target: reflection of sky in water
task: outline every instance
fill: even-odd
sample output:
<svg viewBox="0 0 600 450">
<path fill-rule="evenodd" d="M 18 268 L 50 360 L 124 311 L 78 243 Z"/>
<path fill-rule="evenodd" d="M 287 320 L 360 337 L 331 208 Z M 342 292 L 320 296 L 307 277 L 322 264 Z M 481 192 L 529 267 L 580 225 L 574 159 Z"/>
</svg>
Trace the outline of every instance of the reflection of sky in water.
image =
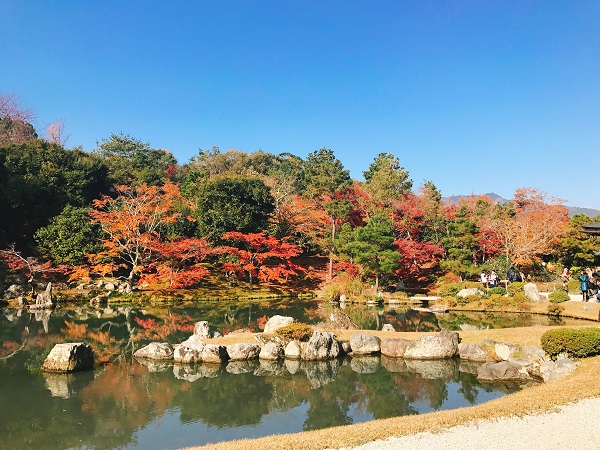
<svg viewBox="0 0 600 450">
<path fill-rule="evenodd" d="M 151 450 L 156 449 L 175 449 L 187 446 L 196 446 L 219 442 L 225 440 L 233 440 L 266 436 L 276 434 L 296 433 L 302 431 L 302 424 L 305 420 L 309 406 L 306 402 L 287 411 L 275 411 L 262 419 L 259 424 L 251 427 L 247 426 L 230 427 L 225 430 L 220 428 L 197 422 L 191 423 L 182 423 L 179 409 L 168 410 L 162 417 L 148 423 L 145 427 L 134 434 L 132 438 L 132 444 L 123 448 L 127 449 L 140 448 Z"/>
</svg>

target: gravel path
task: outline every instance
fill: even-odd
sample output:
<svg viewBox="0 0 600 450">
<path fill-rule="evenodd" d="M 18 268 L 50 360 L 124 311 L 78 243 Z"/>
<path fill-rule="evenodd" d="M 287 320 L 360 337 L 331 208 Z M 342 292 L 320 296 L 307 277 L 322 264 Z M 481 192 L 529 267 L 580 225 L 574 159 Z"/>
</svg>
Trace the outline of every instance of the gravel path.
<svg viewBox="0 0 600 450">
<path fill-rule="evenodd" d="M 568 449 L 573 450 L 600 450 L 600 438 L 596 429 L 596 422 L 600 417 L 600 398 L 582 400 L 577 403 L 564 406 L 553 412 L 494 420 L 474 422 L 468 425 L 457 426 L 435 433 L 426 432 L 403 437 L 376 441 L 353 448 L 352 450 L 387 450 L 408 449 L 431 450 L 453 449 L 468 450 L 495 449 L 508 450 Z"/>
</svg>

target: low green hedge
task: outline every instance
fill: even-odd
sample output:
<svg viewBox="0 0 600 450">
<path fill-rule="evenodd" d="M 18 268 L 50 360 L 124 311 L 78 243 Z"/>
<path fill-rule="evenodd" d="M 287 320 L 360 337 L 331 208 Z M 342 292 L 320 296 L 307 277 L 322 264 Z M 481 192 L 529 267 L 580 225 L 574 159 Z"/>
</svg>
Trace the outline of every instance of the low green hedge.
<svg viewBox="0 0 600 450">
<path fill-rule="evenodd" d="M 553 358 L 562 353 L 566 353 L 572 357 L 583 358 L 600 354 L 600 328 L 584 328 L 580 329 L 562 328 L 546 331 L 541 338 L 541 343 L 543 350 Z"/>
<path fill-rule="evenodd" d="M 549 301 L 553 303 L 560 303 L 571 300 L 570 299 L 569 294 L 566 292 L 562 290 L 558 290 L 553 292 L 548 295 Z"/>
</svg>

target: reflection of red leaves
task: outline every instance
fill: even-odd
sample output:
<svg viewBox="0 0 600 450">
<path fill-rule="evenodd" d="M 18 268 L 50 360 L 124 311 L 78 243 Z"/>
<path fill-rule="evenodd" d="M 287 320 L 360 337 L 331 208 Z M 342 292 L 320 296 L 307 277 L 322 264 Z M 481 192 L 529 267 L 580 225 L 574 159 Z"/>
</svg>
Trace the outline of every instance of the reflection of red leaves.
<svg viewBox="0 0 600 450">
<path fill-rule="evenodd" d="M 159 340 L 163 341 L 167 340 L 172 333 L 179 332 L 183 332 L 190 333 L 194 331 L 195 320 L 189 316 L 183 316 L 175 314 L 170 314 L 161 324 L 159 320 L 152 318 L 143 319 L 135 317 L 134 320 L 141 328 L 132 340 L 150 339 L 148 340 Z"/>
<path fill-rule="evenodd" d="M 76 340 L 81 340 L 86 337 L 87 333 L 87 323 L 80 324 L 76 324 L 66 321 L 65 322 L 66 328 L 61 330 L 69 339 Z"/>
<path fill-rule="evenodd" d="M 257 324 L 259 329 L 264 330 L 266 322 L 267 322 L 269 318 L 265 315 L 257 319 Z"/>
<path fill-rule="evenodd" d="M 141 327 L 147 330 L 148 329 L 153 329 L 153 328 L 157 327 L 158 323 L 155 319 L 151 318 L 145 319 L 143 319 L 136 317 L 134 319 L 137 324 Z"/>
</svg>

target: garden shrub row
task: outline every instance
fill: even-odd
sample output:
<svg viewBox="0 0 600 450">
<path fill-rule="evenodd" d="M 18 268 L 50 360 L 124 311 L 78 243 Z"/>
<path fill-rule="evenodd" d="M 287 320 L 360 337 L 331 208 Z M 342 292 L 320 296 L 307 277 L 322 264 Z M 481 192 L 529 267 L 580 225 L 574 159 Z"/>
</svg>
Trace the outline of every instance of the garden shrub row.
<svg viewBox="0 0 600 450">
<path fill-rule="evenodd" d="M 600 354 L 600 328 L 583 328 L 579 329 L 565 328 L 548 330 L 541 336 L 541 343 L 543 350 L 553 358 L 562 353 L 565 353 L 573 357 L 582 358 Z"/>
</svg>

